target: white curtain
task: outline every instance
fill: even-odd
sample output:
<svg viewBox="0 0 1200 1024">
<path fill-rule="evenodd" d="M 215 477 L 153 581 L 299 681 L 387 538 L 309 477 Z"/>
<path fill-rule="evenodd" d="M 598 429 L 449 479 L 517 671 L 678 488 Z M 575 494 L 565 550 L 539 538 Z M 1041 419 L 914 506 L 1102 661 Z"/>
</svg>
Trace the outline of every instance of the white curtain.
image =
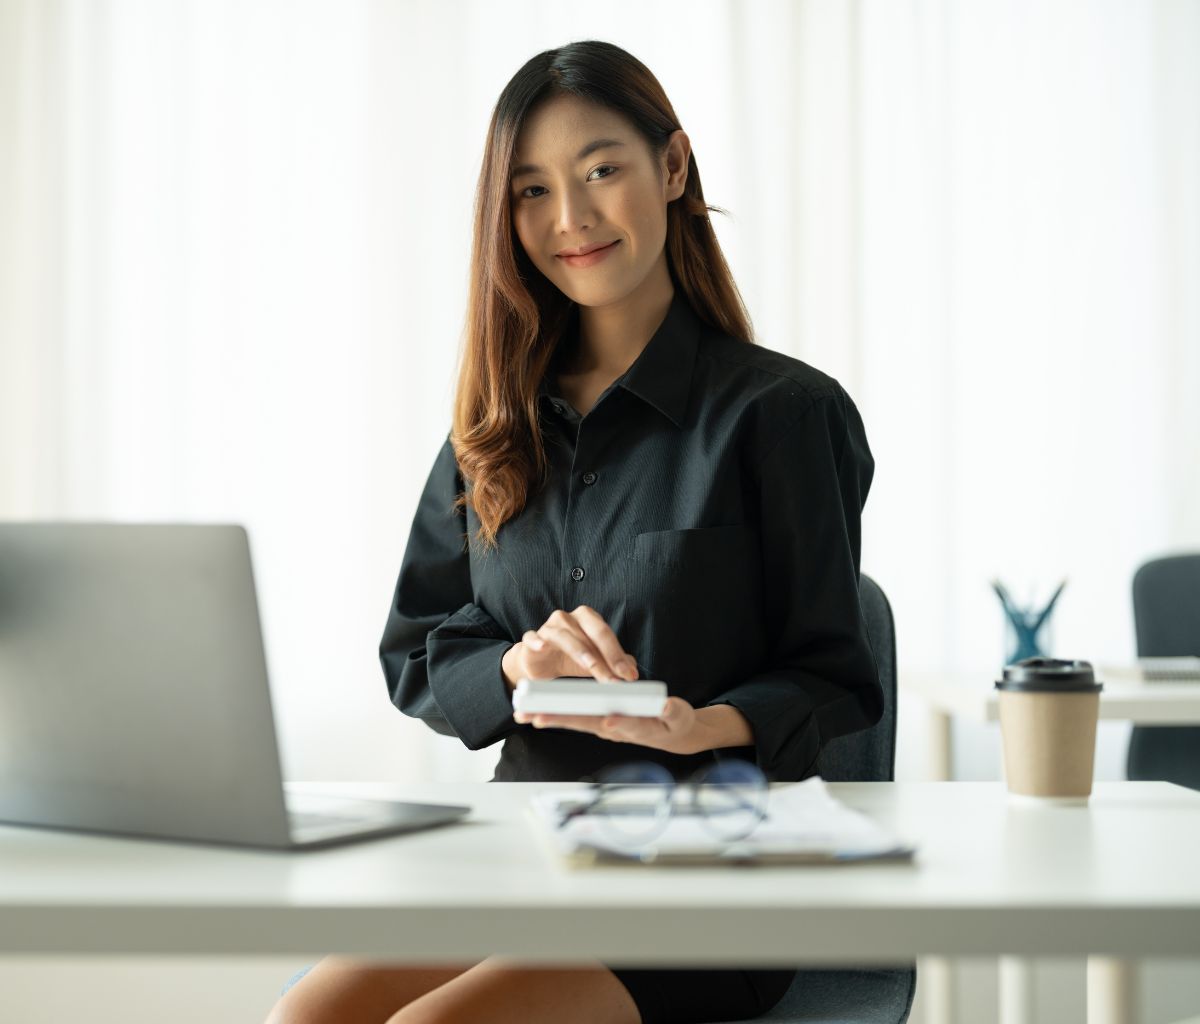
<svg viewBox="0 0 1200 1024">
<path fill-rule="evenodd" d="M 1034 598 L 1069 578 L 1055 617 L 1054 653 L 1103 661 L 1133 656 L 1129 579 L 1140 560 L 1200 542 L 1200 4 L 1176 2 L 811 2 L 415 3 L 0 0 L 0 517 L 242 522 L 250 531 L 286 774 L 295 779 L 488 778 L 499 749 L 469 752 L 390 707 L 376 651 L 418 494 L 447 424 L 462 327 L 472 200 L 488 116 L 502 85 L 534 52 L 579 38 L 608 38 L 639 56 L 662 81 L 692 142 L 709 200 L 733 214 L 713 217 L 763 344 L 803 358 L 842 380 L 860 405 L 878 466 L 864 521 L 864 565 L 893 599 L 902 668 L 973 667 L 985 678 L 1002 654 L 1002 617 L 987 582 L 996 575 Z M 922 771 L 919 724 L 902 722 L 897 777 Z M 993 749 L 960 759 L 959 777 L 999 778 Z M 1103 750 L 1097 772 L 1116 776 L 1119 738 Z"/>
</svg>

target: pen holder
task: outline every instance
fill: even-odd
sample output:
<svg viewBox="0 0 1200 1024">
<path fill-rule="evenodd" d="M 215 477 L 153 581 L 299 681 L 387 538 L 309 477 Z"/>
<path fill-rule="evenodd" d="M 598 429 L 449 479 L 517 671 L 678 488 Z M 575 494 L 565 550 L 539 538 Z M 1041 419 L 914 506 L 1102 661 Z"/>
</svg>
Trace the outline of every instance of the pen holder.
<svg viewBox="0 0 1200 1024">
<path fill-rule="evenodd" d="M 1051 614 L 1066 584 L 1065 578 L 1058 586 L 1050 600 L 1043 608 L 1018 606 L 1012 599 L 1004 585 L 997 580 L 991 581 L 993 589 L 1001 601 L 1006 620 L 1006 642 L 1007 654 L 1004 664 L 1013 664 L 1028 658 L 1048 657 L 1050 653 L 1050 620 Z"/>
</svg>

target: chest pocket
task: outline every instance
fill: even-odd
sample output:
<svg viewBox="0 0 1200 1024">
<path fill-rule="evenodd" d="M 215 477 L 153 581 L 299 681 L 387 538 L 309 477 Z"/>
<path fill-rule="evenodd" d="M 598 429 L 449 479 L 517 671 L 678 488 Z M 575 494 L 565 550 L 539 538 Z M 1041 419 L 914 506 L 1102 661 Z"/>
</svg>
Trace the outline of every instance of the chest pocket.
<svg viewBox="0 0 1200 1024">
<path fill-rule="evenodd" d="M 648 677 L 676 680 L 708 677 L 735 662 L 748 630 L 755 633 L 762 618 L 762 581 L 761 558 L 757 533 L 746 524 L 636 534 L 628 554 L 625 576 L 626 611 L 639 662 L 648 671 L 659 673 Z"/>
</svg>

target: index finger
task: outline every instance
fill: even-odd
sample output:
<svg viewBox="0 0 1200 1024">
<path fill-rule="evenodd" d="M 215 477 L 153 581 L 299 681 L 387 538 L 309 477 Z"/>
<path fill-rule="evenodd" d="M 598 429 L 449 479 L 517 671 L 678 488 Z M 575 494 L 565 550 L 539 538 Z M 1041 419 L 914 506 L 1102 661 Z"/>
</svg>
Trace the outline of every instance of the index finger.
<svg viewBox="0 0 1200 1024">
<path fill-rule="evenodd" d="M 624 651 L 615 633 L 600 614 L 587 605 L 580 605 L 571 613 L 581 628 L 597 648 L 613 671 L 628 680 L 636 680 L 638 673 L 636 660 Z"/>
</svg>

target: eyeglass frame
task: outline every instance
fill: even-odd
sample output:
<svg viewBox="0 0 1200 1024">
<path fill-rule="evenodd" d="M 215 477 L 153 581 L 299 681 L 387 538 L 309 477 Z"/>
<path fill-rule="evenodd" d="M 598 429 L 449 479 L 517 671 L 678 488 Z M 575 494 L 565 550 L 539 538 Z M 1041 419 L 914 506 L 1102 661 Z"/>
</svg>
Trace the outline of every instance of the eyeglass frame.
<svg viewBox="0 0 1200 1024">
<path fill-rule="evenodd" d="M 657 831 L 645 837 L 630 841 L 629 847 L 645 847 L 661 837 L 671 819 L 681 814 L 674 795 L 680 789 L 690 792 L 692 812 L 704 821 L 711 821 L 711 815 L 699 805 L 700 794 L 705 786 L 721 786 L 721 782 L 705 782 L 706 777 L 726 765 L 738 766 L 751 772 L 754 780 L 751 784 L 755 790 L 769 796 L 770 778 L 756 765 L 742 758 L 725 758 L 716 760 L 695 770 L 687 780 L 680 782 L 669 769 L 655 761 L 635 760 L 606 766 L 597 773 L 596 777 L 586 776 L 581 780 L 597 791 L 587 803 L 578 804 L 560 812 L 556 827 L 560 830 L 576 818 L 588 814 L 614 790 L 633 788 L 642 785 L 662 785 L 668 810 L 661 818 Z M 664 772 L 663 783 L 652 782 L 642 783 L 604 780 L 605 773 L 649 765 L 654 773 Z M 754 814 L 754 821 L 744 833 L 736 836 L 716 836 L 720 842 L 733 843 L 746 839 L 765 820 L 769 820 L 766 798 L 759 806 L 744 804 Z"/>
</svg>

